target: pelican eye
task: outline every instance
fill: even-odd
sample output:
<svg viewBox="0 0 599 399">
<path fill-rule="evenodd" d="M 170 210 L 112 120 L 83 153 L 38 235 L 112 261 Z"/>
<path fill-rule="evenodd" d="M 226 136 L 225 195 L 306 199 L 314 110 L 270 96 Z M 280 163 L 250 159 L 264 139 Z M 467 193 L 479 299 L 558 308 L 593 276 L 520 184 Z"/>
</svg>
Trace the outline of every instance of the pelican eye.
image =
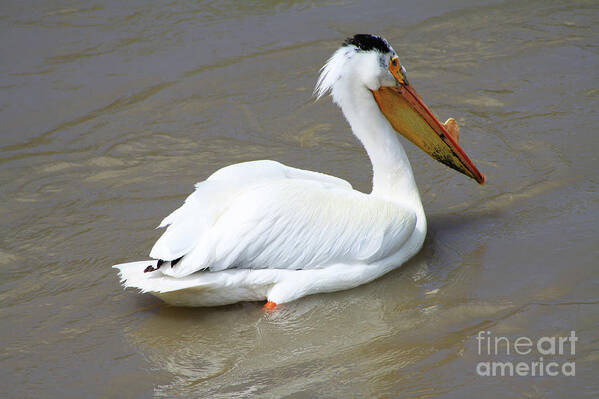
<svg viewBox="0 0 599 399">
<path fill-rule="evenodd" d="M 395 58 L 394 57 L 391 61 L 391 63 L 393 66 L 397 66 L 397 59 Z"/>
</svg>

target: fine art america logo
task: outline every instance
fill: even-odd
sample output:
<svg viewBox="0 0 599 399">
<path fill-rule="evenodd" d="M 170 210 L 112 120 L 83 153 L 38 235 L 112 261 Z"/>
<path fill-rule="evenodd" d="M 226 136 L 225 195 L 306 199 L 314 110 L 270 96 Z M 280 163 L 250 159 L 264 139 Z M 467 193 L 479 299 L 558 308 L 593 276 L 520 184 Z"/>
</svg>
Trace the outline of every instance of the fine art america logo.
<svg viewBox="0 0 599 399">
<path fill-rule="evenodd" d="M 567 336 L 542 337 L 533 339 L 523 336 L 511 339 L 504 336 L 495 336 L 489 331 L 479 331 L 476 337 L 478 344 L 478 355 L 488 359 L 481 361 L 476 365 L 476 371 L 479 376 L 563 376 L 575 376 L 575 361 L 566 361 L 575 355 L 577 338 L 574 330 Z M 528 354 L 537 359 L 530 362 Z M 506 357 L 510 357 L 509 361 L 500 361 Z"/>
</svg>

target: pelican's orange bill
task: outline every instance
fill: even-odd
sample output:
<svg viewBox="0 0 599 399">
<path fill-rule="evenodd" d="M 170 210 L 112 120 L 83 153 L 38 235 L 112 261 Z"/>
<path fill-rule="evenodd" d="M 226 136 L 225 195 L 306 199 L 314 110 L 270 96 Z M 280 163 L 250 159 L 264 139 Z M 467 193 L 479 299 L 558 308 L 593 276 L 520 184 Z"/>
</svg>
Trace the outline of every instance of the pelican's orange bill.
<svg viewBox="0 0 599 399">
<path fill-rule="evenodd" d="M 483 184 L 485 179 L 458 144 L 458 130 L 457 123 L 451 118 L 444 124 L 440 122 L 428 108 L 417 93 L 404 78 L 398 82 L 404 82 L 396 87 L 382 87 L 372 93 L 380 109 L 395 130 L 401 134 L 436 160 L 476 180 L 479 184 Z"/>
</svg>

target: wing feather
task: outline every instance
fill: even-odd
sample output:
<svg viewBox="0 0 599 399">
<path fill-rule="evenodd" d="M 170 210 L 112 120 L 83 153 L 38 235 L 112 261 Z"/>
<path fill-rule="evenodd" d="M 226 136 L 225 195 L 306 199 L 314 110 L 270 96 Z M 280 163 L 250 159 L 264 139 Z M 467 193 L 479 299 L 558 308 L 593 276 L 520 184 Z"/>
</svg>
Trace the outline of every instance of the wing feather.
<svg viewBox="0 0 599 399">
<path fill-rule="evenodd" d="M 178 258 L 187 254 L 200 244 L 218 217 L 235 197 L 249 187 L 262 182 L 286 179 L 304 179 L 318 181 L 351 190 L 351 186 L 347 181 L 321 173 L 303 170 L 286 166 L 278 162 L 269 160 L 259 160 L 230 165 L 219 170 L 213 174 L 206 180 L 195 185 L 195 191 L 187 197 L 183 205 L 162 220 L 158 228 L 168 227 L 165 232 L 154 245 L 150 253 L 151 258 L 169 261 Z"/>
<path fill-rule="evenodd" d="M 281 269 L 307 269 L 320 268 L 339 263 L 371 263 L 395 253 L 411 235 L 415 228 L 416 218 L 414 213 L 395 204 L 344 187 L 319 180 L 291 179 L 277 179 L 255 184 L 237 192 L 215 219 L 210 227 L 205 229 L 196 246 L 173 269 L 167 268 L 162 272 L 177 277 L 184 276 L 205 268 L 215 271 L 236 267 L 254 269 L 272 268 Z"/>
</svg>

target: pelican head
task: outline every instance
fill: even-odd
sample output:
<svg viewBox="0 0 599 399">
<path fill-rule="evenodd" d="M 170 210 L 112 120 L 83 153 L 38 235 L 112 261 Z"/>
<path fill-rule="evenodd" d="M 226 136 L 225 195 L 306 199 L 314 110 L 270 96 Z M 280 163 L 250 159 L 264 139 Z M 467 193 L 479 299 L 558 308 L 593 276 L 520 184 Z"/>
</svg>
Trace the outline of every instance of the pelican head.
<svg viewBox="0 0 599 399">
<path fill-rule="evenodd" d="M 406 75 L 406 69 L 400 61 L 397 53 L 383 37 L 367 34 L 358 34 L 346 40 L 343 44 L 331 57 L 323 67 L 314 92 L 316 97 L 320 98 L 328 92 L 332 95 L 333 101 L 341 107 L 350 123 L 353 116 L 346 111 L 349 103 L 355 102 L 356 97 L 364 96 L 364 104 L 374 98 L 379 110 L 393 129 L 405 137 L 439 162 L 468 176 L 483 184 L 485 179 L 458 144 L 459 129 L 455 120 L 451 117 L 444 123 L 440 122 L 425 104 L 408 81 Z M 360 112 L 358 108 L 352 107 L 352 113 Z"/>
</svg>

